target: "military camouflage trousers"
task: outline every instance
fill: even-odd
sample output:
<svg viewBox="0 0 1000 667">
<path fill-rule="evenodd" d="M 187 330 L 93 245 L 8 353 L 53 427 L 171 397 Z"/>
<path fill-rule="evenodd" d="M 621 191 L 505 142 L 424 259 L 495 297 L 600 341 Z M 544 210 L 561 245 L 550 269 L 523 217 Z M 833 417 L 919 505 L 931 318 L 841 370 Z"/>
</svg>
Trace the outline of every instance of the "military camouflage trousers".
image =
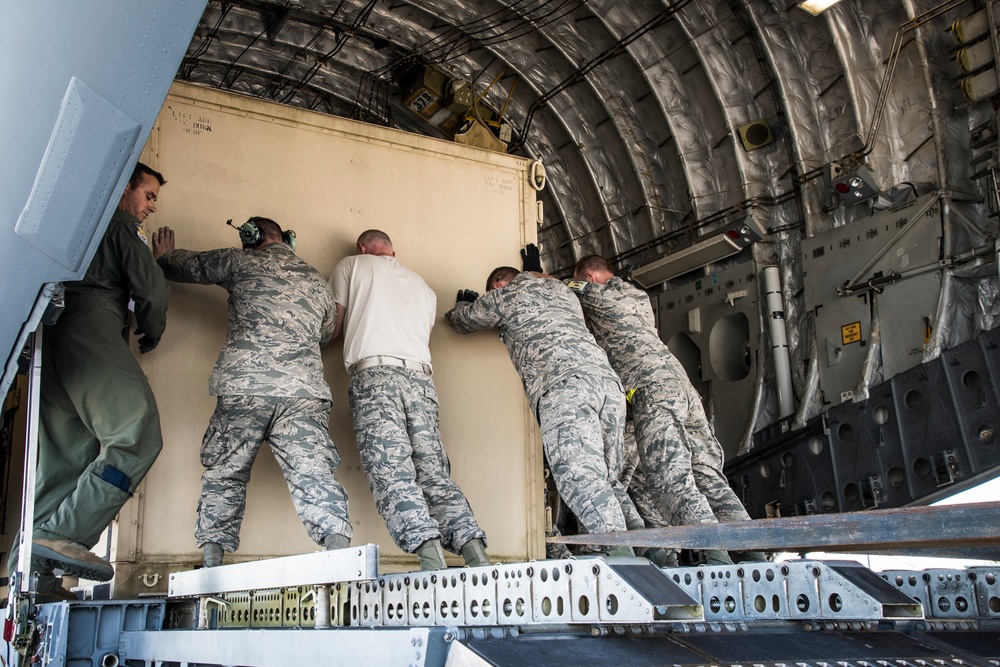
<svg viewBox="0 0 1000 667">
<path fill-rule="evenodd" d="M 350 378 L 349 395 L 359 453 L 378 510 L 396 544 L 406 552 L 413 553 L 427 540 L 440 538 L 445 549 L 457 553 L 471 538 L 485 539 L 485 533 L 478 525 L 466 497 L 450 477 L 450 464 L 441 442 L 438 411 L 438 398 L 431 377 L 423 373 L 401 367 L 377 366 L 357 373 Z"/>
<path fill-rule="evenodd" d="M 622 467 L 625 400 L 619 385 L 612 379 L 587 376 L 574 376 L 559 382 L 547 390 L 538 401 L 538 419 L 541 427 L 544 451 L 560 496 L 589 533 L 619 531 L 626 530 L 626 521 L 639 518 L 619 479 Z"/>
<path fill-rule="evenodd" d="M 621 484 L 627 491 L 645 528 L 667 527 L 671 524 L 662 516 L 662 504 L 659 498 L 650 493 L 650 489 L 647 479 L 648 475 L 641 465 L 634 429 L 634 419 L 626 422 L 624 445 L 623 470 L 620 476 Z"/>
<path fill-rule="evenodd" d="M 637 389 L 633 397 L 636 441 L 646 480 L 646 493 L 659 500 L 663 519 L 674 525 L 750 520 L 749 516 L 723 474 L 723 451 L 712 431 L 697 393 L 687 382 L 669 381 L 654 382 Z"/>
<path fill-rule="evenodd" d="M 307 398 L 249 396 L 220 396 L 202 443 L 201 462 L 204 467 L 195 536 L 199 547 L 209 542 L 219 543 L 226 552 L 237 551 L 241 524 L 245 509 L 246 487 L 254 460 L 262 443 L 268 442 L 288 485 L 294 507 L 310 538 L 318 544 L 329 534 L 351 535 L 346 491 L 334 476 L 340 464 L 340 455 L 329 435 L 330 401 Z"/>
</svg>

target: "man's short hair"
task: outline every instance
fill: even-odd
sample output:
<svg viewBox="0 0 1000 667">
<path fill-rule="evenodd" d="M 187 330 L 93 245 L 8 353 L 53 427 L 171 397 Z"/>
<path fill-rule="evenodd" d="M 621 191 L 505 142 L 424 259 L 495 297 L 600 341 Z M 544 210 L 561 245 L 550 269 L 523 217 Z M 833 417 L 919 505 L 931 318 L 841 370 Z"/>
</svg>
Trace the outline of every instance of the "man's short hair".
<svg viewBox="0 0 1000 667">
<path fill-rule="evenodd" d="M 263 217 L 254 217 L 252 220 L 260 230 L 264 238 L 275 238 L 280 239 L 282 236 L 282 230 L 279 224 L 271 219 Z"/>
<path fill-rule="evenodd" d="M 129 181 L 129 185 L 134 189 L 139 187 L 141 185 L 144 175 L 150 175 L 156 178 L 160 186 L 166 185 L 166 181 L 160 172 L 152 169 L 143 163 L 137 162 Z"/>
<path fill-rule="evenodd" d="M 384 245 L 392 248 L 392 242 L 389 236 L 383 231 L 376 229 L 370 229 L 363 232 L 357 239 L 357 244 L 364 245 Z"/>
<path fill-rule="evenodd" d="M 515 268 L 508 266 L 501 266 L 494 269 L 490 274 L 487 280 L 486 287 L 486 291 L 490 291 L 493 283 L 498 280 L 513 280 L 520 272 Z"/>
<path fill-rule="evenodd" d="M 605 271 L 614 275 L 614 271 L 609 261 L 598 255 L 591 255 L 580 259 L 574 270 L 574 276 L 578 277 L 587 272 L 596 272 Z"/>
</svg>

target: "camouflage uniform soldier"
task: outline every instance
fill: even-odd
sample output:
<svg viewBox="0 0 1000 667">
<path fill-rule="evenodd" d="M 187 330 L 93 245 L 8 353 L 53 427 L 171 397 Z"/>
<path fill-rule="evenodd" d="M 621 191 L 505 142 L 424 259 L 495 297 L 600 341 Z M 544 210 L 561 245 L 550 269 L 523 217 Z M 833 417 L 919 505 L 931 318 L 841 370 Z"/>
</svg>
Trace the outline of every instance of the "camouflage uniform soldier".
<svg viewBox="0 0 1000 667">
<path fill-rule="evenodd" d="M 229 290 L 228 335 L 210 379 L 210 393 L 219 399 L 202 443 L 201 458 L 204 469 L 195 536 L 207 567 L 221 565 L 223 553 L 237 550 L 251 466 L 262 443 L 268 441 L 286 480 L 294 506 L 311 539 L 329 549 L 348 547 L 352 529 L 348 519 L 346 492 L 334 476 L 341 458 L 328 432 L 332 393 L 324 379 L 320 348 L 331 340 L 336 316 L 329 287 L 318 272 L 296 256 L 276 222 L 265 218 L 251 218 L 241 231 L 245 246 L 243 250 L 229 248 L 203 252 L 175 250 L 172 230 L 160 228 L 156 242 L 167 251 L 159 260 L 168 280 L 220 286 Z M 256 238 L 244 237 L 244 230 L 257 231 Z"/>
<path fill-rule="evenodd" d="M 629 389 L 634 389 L 635 431 L 641 465 L 647 473 L 647 492 L 660 501 L 664 517 L 674 525 L 749 520 L 749 516 L 722 473 L 723 450 L 712 432 L 698 395 L 682 367 L 658 336 L 648 294 L 613 276 L 607 260 L 593 255 L 579 262 L 570 286 L 580 299 L 595 337 L 607 353 L 612 366 Z M 708 563 L 724 564 L 733 562 L 725 552 L 712 550 L 705 553 Z M 751 554 L 750 558 L 759 559 L 759 554 Z"/>
<path fill-rule="evenodd" d="M 152 466 L 162 447 L 159 416 L 153 393 L 122 332 L 128 320 L 128 302 L 133 298 L 141 354 L 154 350 L 165 329 L 169 289 L 146 244 L 140 225 L 155 209 L 163 175 L 138 162 L 83 280 L 65 283 L 65 308 L 56 324 L 45 327 L 39 415 L 39 447 L 31 566 L 38 571 L 38 602 L 77 599 L 73 593 L 64 589 L 52 570 L 101 581 L 113 578 L 112 565 L 89 551 Z M 18 553 L 15 546 L 9 560 L 9 573 L 16 570 Z"/>
<path fill-rule="evenodd" d="M 443 548 L 462 554 L 468 566 L 489 565 L 484 532 L 478 525 L 466 497 L 450 477 L 450 464 L 441 442 L 437 396 L 432 377 L 429 337 L 436 317 L 436 295 L 417 274 L 397 262 L 390 238 L 378 229 L 363 232 L 356 242 L 357 254 L 340 261 L 331 278 L 337 313 L 335 337 L 345 328 L 344 361 L 350 376 L 349 397 L 359 452 L 378 509 L 395 543 L 407 553 L 416 553 L 424 570 L 445 569 Z"/>
<path fill-rule="evenodd" d="M 625 429 L 623 467 L 620 479 L 622 486 L 626 489 L 646 528 L 656 528 L 669 527 L 671 523 L 662 516 L 660 500 L 650 493 L 650 486 L 647 481 L 647 474 L 641 463 L 635 436 L 635 423 L 630 414 Z M 676 566 L 678 563 L 676 551 L 656 547 L 654 548 L 636 549 L 637 554 L 650 560 L 660 567 L 669 566 Z"/>
<path fill-rule="evenodd" d="M 560 494 L 589 533 L 625 531 L 628 519 L 639 519 L 618 479 L 621 469 L 625 402 L 621 387 L 604 354 L 587 331 L 580 306 L 570 290 L 559 282 L 501 266 L 489 276 L 486 295 L 476 300 L 475 293 L 461 292 L 457 306 L 446 314 L 446 319 L 459 334 L 496 327 L 521 378 L 529 400 L 542 429 L 543 447 Z M 611 549 L 613 555 L 634 555 L 630 547 Z"/>
</svg>

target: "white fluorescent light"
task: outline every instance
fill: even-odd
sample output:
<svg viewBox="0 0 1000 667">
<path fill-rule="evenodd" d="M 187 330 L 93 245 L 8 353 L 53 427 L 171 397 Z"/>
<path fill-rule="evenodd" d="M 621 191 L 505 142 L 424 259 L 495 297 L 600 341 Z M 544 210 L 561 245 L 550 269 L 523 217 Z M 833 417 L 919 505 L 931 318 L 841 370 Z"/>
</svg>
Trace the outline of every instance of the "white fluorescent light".
<svg viewBox="0 0 1000 667">
<path fill-rule="evenodd" d="M 798 3 L 799 7 L 813 15 L 818 15 L 841 0 L 804 0 Z"/>
<path fill-rule="evenodd" d="M 632 279 L 647 289 L 656 285 L 736 254 L 766 235 L 766 230 L 751 212 L 743 219 L 730 224 L 709 237 L 703 238 L 689 246 L 633 270 L 631 274 Z"/>
<path fill-rule="evenodd" d="M 707 239 L 634 270 L 631 277 L 643 287 L 648 288 L 739 252 L 743 247 L 725 234 L 721 234 Z"/>
</svg>

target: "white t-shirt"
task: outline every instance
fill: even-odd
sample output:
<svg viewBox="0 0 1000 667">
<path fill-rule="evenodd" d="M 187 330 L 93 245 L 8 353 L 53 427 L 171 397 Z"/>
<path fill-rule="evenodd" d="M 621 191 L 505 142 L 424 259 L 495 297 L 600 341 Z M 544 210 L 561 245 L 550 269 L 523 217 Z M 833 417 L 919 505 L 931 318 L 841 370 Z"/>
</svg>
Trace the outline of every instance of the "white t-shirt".
<svg viewBox="0 0 1000 667">
<path fill-rule="evenodd" d="M 436 296 L 419 275 L 402 265 L 392 256 L 368 255 L 356 255 L 345 258 L 337 265 L 330 279 L 335 303 L 346 308 L 344 327 L 344 361 L 347 368 L 361 359 L 381 355 L 430 364 L 429 336 L 436 317 Z"/>
</svg>

